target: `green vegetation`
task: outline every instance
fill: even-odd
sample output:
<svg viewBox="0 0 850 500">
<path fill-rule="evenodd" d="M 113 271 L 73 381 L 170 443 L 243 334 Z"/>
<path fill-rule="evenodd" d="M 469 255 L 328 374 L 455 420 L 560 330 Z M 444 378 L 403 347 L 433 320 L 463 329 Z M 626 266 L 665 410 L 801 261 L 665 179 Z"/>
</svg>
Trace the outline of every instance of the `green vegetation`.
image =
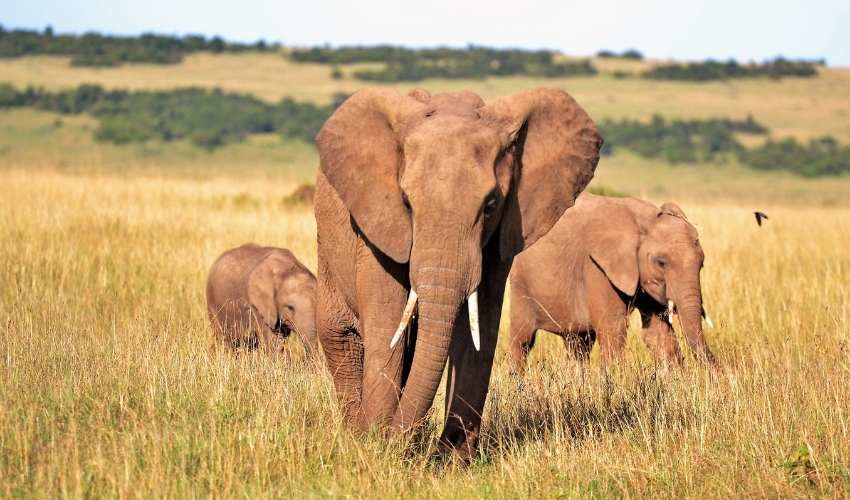
<svg viewBox="0 0 850 500">
<path fill-rule="evenodd" d="M 668 121 L 656 114 L 649 123 L 625 119 L 620 121 L 606 120 L 600 124 L 605 143 L 602 154 L 611 154 L 615 148 L 626 148 L 644 157 L 662 159 L 672 163 L 685 163 L 717 161 L 724 154 L 741 152 L 744 148 L 735 138 L 734 133 L 765 134 L 769 131 L 750 116 L 743 120 L 718 119 L 698 120 L 676 120 Z"/>
<path fill-rule="evenodd" d="M 285 98 L 273 105 L 248 95 L 224 92 L 219 89 L 186 88 L 167 91 L 146 91 L 106 90 L 99 85 L 83 84 L 74 89 L 52 92 L 32 87 L 19 91 L 7 84 L 0 84 L 0 108 L 28 107 L 64 114 L 89 114 L 100 122 L 93 135 L 98 141 L 120 144 L 137 143 L 155 140 L 166 142 L 184 140 L 208 150 L 243 141 L 248 135 L 275 133 L 287 138 L 311 142 L 324 122 L 347 95 L 338 93 L 330 105 L 318 105 Z M 831 136 L 817 139 L 804 146 L 792 139 L 768 143 L 749 150 L 736 138 L 736 134 L 766 135 L 769 129 L 749 116 L 745 119 L 668 120 L 656 114 L 648 123 L 628 119 L 602 121 L 599 126 L 606 141 L 602 154 L 610 155 L 617 149 L 627 149 L 645 158 L 663 160 L 670 163 L 717 163 L 736 159 L 756 169 L 786 171 L 809 177 L 850 174 L 850 147 L 840 145 Z"/>
<path fill-rule="evenodd" d="M 53 93 L 30 87 L 20 92 L 5 84 L 0 84 L 0 108 L 28 107 L 65 114 L 89 114 L 99 119 L 100 125 L 95 131 L 95 138 L 101 141 L 122 144 L 156 139 L 163 141 L 188 140 L 200 147 L 211 149 L 230 143 L 242 141 L 248 134 L 265 133 L 278 133 L 288 138 L 311 141 L 342 96 L 329 106 L 297 102 L 286 97 L 274 106 L 251 96 L 197 88 L 189 88 L 166 91 L 144 91 L 106 90 L 97 85 L 81 85 L 75 89 Z"/>
<path fill-rule="evenodd" d="M 272 48 L 262 40 L 252 44 L 245 44 L 226 42 L 220 37 L 207 38 L 202 35 L 190 35 L 178 37 L 148 33 L 132 37 L 110 36 L 92 32 L 81 35 L 65 34 L 56 35 L 49 26 L 43 31 L 16 29 L 7 31 L 0 25 L 0 57 L 6 58 L 30 55 L 71 55 L 71 64 L 75 66 L 114 66 L 131 62 L 141 63 L 172 64 L 180 62 L 185 54 L 202 51 L 215 52 L 238 52 L 248 50 L 263 51 Z"/>
<path fill-rule="evenodd" d="M 415 49 L 391 46 L 366 47 L 314 48 L 293 51 L 289 57 L 296 62 L 309 62 L 335 65 L 370 62 L 384 62 L 386 66 L 380 69 L 365 69 L 352 73 L 355 78 L 366 81 L 385 82 L 418 81 L 429 78 L 456 79 L 478 79 L 494 76 L 526 75 L 550 78 L 559 77 L 595 75 L 598 71 L 589 61 L 567 62 L 556 62 L 556 52 L 545 50 L 531 51 L 515 49 L 500 49 L 472 46 L 462 49 L 449 48 Z"/>
<path fill-rule="evenodd" d="M 850 173 L 850 146 L 842 146 L 834 139 L 830 137 L 823 137 L 809 141 L 808 146 L 798 143 L 793 137 L 776 142 L 770 141 L 758 148 L 743 152 L 742 160 L 751 167 L 760 170 L 791 171 L 807 177 L 845 175 Z"/>
<path fill-rule="evenodd" d="M 597 53 L 597 57 L 604 58 L 615 58 L 635 60 L 644 60 L 644 57 L 642 53 L 635 49 L 627 49 L 621 53 L 617 53 L 613 51 L 607 50 L 602 50 Z"/>
<path fill-rule="evenodd" d="M 716 162 L 736 158 L 746 165 L 759 170 L 787 171 L 807 177 L 830 176 L 850 174 L 850 146 L 842 146 L 833 137 L 824 137 L 810 141 L 807 147 L 790 138 L 776 142 L 770 141 L 759 147 L 748 149 L 735 138 L 736 133 L 759 135 L 767 134 L 769 130 L 749 116 L 744 120 L 716 119 L 700 120 L 666 120 L 656 114 L 649 123 L 625 119 L 620 121 L 606 120 L 600 124 L 605 143 L 602 154 L 610 155 L 617 148 L 628 149 L 645 158 L 662 159 L 672 164 Z"/>
<path fill-rule="evenodd" d="M 643 73 L 643 77 L 652 79 L 665 80 L 704 81 L 744 78 L 769 77 L 775 79 L 780 79 L 784 77 L 813 77 L 817 75 L 817 65 L 826 63 L 822 61 L 789 60 L 780 57 L 760 64 L 753 64 L 743 65 L 733 60 L 722 62 L 711 60 L 682 64 L 677 63 L 657 66 L 650 69 Z"/>
</svg>

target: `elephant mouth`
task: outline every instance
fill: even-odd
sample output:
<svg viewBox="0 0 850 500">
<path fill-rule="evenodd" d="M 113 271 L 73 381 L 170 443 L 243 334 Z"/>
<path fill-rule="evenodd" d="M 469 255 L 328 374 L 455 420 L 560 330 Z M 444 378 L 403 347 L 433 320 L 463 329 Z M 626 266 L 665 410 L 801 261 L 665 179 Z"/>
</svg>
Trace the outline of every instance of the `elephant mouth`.
<svg viewBox="0 0 850 500">
<path fill-rule="evenodd" d="M 284 322 L 278 319 L 273 328 L 272 327 L 272 332 L 277 336 L 284 339 L 288 338 L 292 334 L 292 329 Z"/>
</svg>

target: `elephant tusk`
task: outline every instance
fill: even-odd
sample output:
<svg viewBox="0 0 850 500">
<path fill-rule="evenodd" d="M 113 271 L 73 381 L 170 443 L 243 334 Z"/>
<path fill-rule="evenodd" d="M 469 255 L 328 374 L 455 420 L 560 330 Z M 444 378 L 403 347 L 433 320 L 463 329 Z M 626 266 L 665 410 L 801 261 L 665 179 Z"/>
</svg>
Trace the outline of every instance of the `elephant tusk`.
<svg viewBox="0 0 850 500">
<path fill-rule="evenodd" d="M 478 312 L 477 289 L 468 298 L 468 302 L 469 320 L 473 344 L 476 351 L 480 351 L 480 329 Z"/>
<path fill-rule="evenodd" d="M 411 288 L 403 313 L 400 323 L 395 333 L 390 342 L 390 349 L 393 349 L 401 338 L 409 323 L 416 305 L 418 297 L 415 291 Z"/>
<path fill-rule="evenodd" d="M 674 313 L 674 304 L 673 300 L 668 300 L 667 305 L 667 322 L 672 326 L 673 322 L 672 317 Z"/>
<path fill-rule="evenodd" d="M 708 327 L 712 329 L 714 328 L 714 324 L 707 312 L 706 312 L 704 308 L 703 309 L 703 317 L 705 320 Z"/>
</svg>

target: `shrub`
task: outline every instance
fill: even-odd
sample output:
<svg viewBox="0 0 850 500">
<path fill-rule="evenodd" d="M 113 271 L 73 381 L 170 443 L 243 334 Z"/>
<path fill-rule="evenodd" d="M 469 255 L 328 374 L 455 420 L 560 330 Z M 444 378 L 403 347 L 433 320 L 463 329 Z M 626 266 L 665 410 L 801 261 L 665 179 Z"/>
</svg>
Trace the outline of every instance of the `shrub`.
<svg viewBox="0 0 850 500">
<path fill-rule="evenodd" d="M 284 99 L 276 105 L 271 105 L 250 96 L 196 88 L 179 89 L 170 91 L 148 91 L 130 92 L 118 90 L 108 91 L 97 85 L 84 84 L 76 88 L 53 93 L 31 87 L 19 92 L 9 85 L 0 85 L 0 108 L 28 106 L 64 114 L 87 113 L 98 118 L 100 123 L 94 134 L 97 140 L 122 144 L 156 139 L 165 141 L 188 140 L 201 148 L 212 149 L 228 143 L 241 141 L 247 134 L 277 132 L 289 138 L 311 141 L 336 104 L 324 106 Z"/>
<path fill-rule="evenodd" d="M 808 145 L 802 145 L 794 139 L 785 139 L 777 142 L 769 141 L 762 146 L 745 152 L 742 156 L 742 160 L 751 167 L 759 170 L 790 171 L 808 177 L 839 175 L 845 175 L 850 173 L 850 147 L 840 145 L 832 137 L 822 137 L 810 141 Z"/>
<path fill-rule="evenodd" d="M 700 62 L 681 64 L 670 64 L 657 66 L 645 72 L 642 77 L 653 79 L 699 81 L 720 80 L 742 78 L 769 77 L 775 79 L 786 77 L 815 77 L 817 73 L 814 62 L 806 61 L 792 61 L 780 57 L 760 64 L 741 65 L 734 60 L 723 62 L 708 60 L 704 62 Z"/>
<path fill-rule="evenodd" d="M 768 130 L 749 116 L 744 120 L 717 119 L 701 120 L 673 120 L 669 122 L 656 114 L 648 124 L 633 120 L 605 121 L 599 124 L 606 142 L 603 148 L 603 154 L 611 154 L 615 148 L 623 147 L 631 150 L 644 157 L 663 159 L 672 163 L 680 163 L 704 161 L 715 161 L 725 154 L 736 154 L 743 150 L 743 146 L 734 138 L 734 133 L 764 134 Z"/>
<path fill-rule="evenodd" d="M 636 60 L 642 60 L 644 57 L 642 53 L 635 49 L 627 49 L 621 53 L 617 53 L 609 50 L 601 50 L 597 53 L 597 57 L 604 58 L 616 58 Z"/>
<path fill-rule="evenodd" d="M 57 36 L 49 26 L 42 32 L 31 30 L 0 30 L 0 57 L 14 57 L 41 54 L 71 56 L 71 64 L 75 66 L 115 66 L 130 62 L 139 62 L 159 64 L 173 64 L 181 61 L 185 54 L 200 51 L 222 52 L 226 51 L 237 52 L 247 50 L 269 51 L 269 46 L 263 41 L 252 44 L 229 43 L 218 37 L 207 40 L 203 35 L 190 35 L 178 37 L 147 33 L 133 37 L 126 37 L 103 35 L 93 32 L 77 35 L 65 34 Z"/>
<path fill-rule="evenodd" d="M 490 76 L 528 75 L 547 77 L 558 77 L 596 74 L 596 70 L 589 61 L 569 62 L 554 62 L 555 52 L 545 50 L 531 51 L 512 49 L 497 49 L 473 46 L 462 49 L 441 47 L 428 49 L 412 49 L 383 45 L 371 47 L 312 48 L 291 51 L 289 58 L 297 62 L 309 62 L 335 65 L 366 62 L 384 62 L 386 67 L 376 70 L 362 70 L 354 73 L 354 77 L 360 80 L 382 82 L 417 81 L 429 78 L 460 79 L 481 79 Z"/>
</svg>

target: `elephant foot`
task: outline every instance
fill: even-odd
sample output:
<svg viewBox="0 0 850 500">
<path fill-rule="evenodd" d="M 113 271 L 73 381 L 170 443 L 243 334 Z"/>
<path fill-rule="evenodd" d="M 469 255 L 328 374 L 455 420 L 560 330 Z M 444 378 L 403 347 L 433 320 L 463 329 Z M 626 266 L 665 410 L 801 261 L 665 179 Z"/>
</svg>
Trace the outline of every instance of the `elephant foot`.
<svg viewBox="0 0 850 500">
<path fill-rule="evenodd" d="M 477 453 L 477 449 L 478 433 L 461 429 L 452 429 L 446 428 L 438 443 L 438 447 L 435 456 L 445 463 L 453 463 L 461 465 L 469 465 L 475 457 Z"/>
</svg>

